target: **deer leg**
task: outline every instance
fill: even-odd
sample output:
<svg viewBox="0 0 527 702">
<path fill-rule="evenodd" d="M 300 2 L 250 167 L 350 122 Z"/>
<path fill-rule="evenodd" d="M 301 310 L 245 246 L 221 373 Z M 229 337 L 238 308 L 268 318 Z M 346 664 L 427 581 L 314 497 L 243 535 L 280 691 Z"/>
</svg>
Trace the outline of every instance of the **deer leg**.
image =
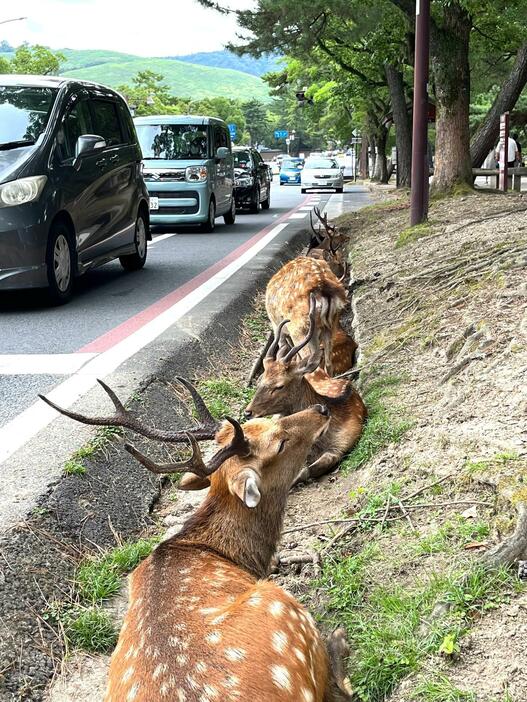
<svg viewBox="0 0 527 702">
<path fill-rule="evenodd" d="M 254 363 L 248 377 L 248 385 L 250 386 L 254 380 L 262 374 L 263 370 L 263 361 L 274 339 L 274 331 L 271 331 L 262 350 L 260 354 Z"/>
<path fill-rule="evenodd" d="M 326 451 L 315 461 L 309 465 L 304 467 L 295 480 L 293 484 L 296 485 L 303 482 L 316 479 L 329 472 L 334 468 L 342 456 L 336 452 Z"/>
<path fill-rule="evenodd" d="M 350 652 L 344 629 L 340 628 L 332 633 L 327 642 L 327 647 L 330 665 L 330 673 L 328 687 L 323 698 L 324 702 L 350 702 L 352 699 L 352 693 L 350 683 L 346 675 L 345 659 L 348 658 Z"/>
</svg>

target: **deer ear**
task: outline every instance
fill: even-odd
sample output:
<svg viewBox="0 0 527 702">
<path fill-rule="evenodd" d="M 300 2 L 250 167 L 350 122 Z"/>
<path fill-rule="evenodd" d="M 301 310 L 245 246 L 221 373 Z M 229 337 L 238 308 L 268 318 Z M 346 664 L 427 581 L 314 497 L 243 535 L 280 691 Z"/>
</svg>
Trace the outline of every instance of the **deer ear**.
<svg viewBox="0 0 527 702">
<path fill-rule="evenodd" d="M 296 371 L 300 375 L 305 375 L 313 372 L 321 365 L 323 354 L 322 350 L 316 352 L 309 357 L 303 361 L 297 366 Z"/>
<path fill-rule="evenodd" d="M 255 508 L 259 503 L 261 498 L 260 489 L 260 477 L 252 468 L 248 468 L 241 471 L 236 475 L 229 479 L 229 489 L 232 494 L 237 496 L 244 504 L 247 508 Z"/>
<path fill-rule="evenodd" d="M 189 472 L 185 472 L 181 477 L 178 486 L 177 486 L 179 490 L 187 491 L 198 490 L 204 489 L 210 487 L 210 479 L 201 477 Z"/>
</svg>

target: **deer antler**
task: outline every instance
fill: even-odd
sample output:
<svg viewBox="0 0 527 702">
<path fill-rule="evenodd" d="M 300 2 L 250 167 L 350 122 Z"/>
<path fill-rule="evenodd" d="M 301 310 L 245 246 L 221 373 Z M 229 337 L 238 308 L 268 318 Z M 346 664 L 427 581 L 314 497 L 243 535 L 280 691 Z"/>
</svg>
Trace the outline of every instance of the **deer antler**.
<svg viewBox="0 0 527 702">
<path fill-rule="evenodd" d="M 157 464 L 130 444 L 125 442 L 125 449 L 145 467 L 155 474 L 161 474 L 181 472 L 190 472 L 200 477 L 208 477 L 217 470 L 225 461 L 234 456 L 248 456 L 250 452 L 249 444 L 244 435 L 241 425 L 234 419 L 226 416 L 226 420 L 234 427 L 234 435 L 229 445 L 220 448 L 206 465 L 204 461 L 197 440 L 191 433 L 187 433 L 187 437 L 192 447 L 192 455 L 187 461 L 173 463 Z"/>
<path fill-rule="evenodd" d="M 289 351 L 283 358 L 284 362 L 288 362 L 306 346 L 312 339 L 315 329 L 316 301 L 315 295 L 311 292 L 310 297 L 309 324 L 309 329 L 307 334 L 303 340 L 297 345 L 292 347 Z"/>
<path fill-rule="evenodd" d="M 284 327 L 290 320 L 286 319 L 281 322 L 278 327 L 273 341 L 267 353 L 266 358 L 275 360 L 277 356 L 277 352 L 279 348 L 282 331 Z"/>
<path fill-rule="evenodd" d="M 167 431 L 158 429 L 145 425 L 125 408 L 117 396 L 103 381 L 98 379 L 98 382 L 110 398 L 115 408 L 115 413 L 109 416 L 99 417 L 89 417 L 60 407 L 43 395 L 39 395 L 40 399 L 62 414 L 76 421 L 93 426 L 116 426 L 126 428 L 148 438 L 169 443 L 177 443 L 186 441 L 190 433 L 197 440 L 208 440 L 213 439 L 219 426 L 218 422 L 214 419 L 207 408 L 203 399 L 189 381 L 178 377 L 177 379 L 191 394 L 200 421 L 199 425 L 189 430 L 175 431 Z"/>
</svg>

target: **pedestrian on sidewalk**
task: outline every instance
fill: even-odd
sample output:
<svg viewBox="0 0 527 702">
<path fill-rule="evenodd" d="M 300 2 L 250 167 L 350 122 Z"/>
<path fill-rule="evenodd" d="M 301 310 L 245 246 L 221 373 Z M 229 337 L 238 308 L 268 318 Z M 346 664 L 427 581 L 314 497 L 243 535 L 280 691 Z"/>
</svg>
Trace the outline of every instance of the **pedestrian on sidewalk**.
<svg viewBox="0 0 527 702">
<path fill-rule="evenodd" d="M 518 133 L 517 132 L 512 134 L 512 136 L 516 143 L 517 147 L 518 156 L 516 164 L 520 168 L 523 164 L 522 147 L 520 142 Z"/>
<path fill-rule="evenodd" d="M 508 167 L 510 169 L 514 167 L 516 162 L 519 158 L 518 146 L 513 137 L 509 135 L 506 148 L 502 149 L 503 141 L 500 139 L 496 148 L 496 158 L 499 163 L 499 167 L 502 168 L 503 166 L 501 161 L 502 157 L 502 151 L 504 152 Z M 512 187 L 512 174 L 508 176 L 508 188 Z"/>
</svg>

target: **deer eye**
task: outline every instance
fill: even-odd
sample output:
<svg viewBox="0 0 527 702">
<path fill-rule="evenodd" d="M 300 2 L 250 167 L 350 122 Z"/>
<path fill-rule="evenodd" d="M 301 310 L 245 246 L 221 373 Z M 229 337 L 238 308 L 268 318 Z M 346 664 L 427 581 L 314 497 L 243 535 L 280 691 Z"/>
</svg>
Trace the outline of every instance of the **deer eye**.
<svg viewBox="0 0 527 702">
<path fill-rule="evenodd" d="M 280 444 L 278 449 L 278 453 L 280 453 L 284 450 L 285 446 L 287 440 L 285 439 L 283 440 L 282 440 Z"/>
<path fill-rule="evenodd" d="M 275 386 L 272 390 L 272 392 L 274 392 L 278 390 L 280 390 L 284 388 L 284 385 L 278 385 L 280 386 Z"/>
</svg>

